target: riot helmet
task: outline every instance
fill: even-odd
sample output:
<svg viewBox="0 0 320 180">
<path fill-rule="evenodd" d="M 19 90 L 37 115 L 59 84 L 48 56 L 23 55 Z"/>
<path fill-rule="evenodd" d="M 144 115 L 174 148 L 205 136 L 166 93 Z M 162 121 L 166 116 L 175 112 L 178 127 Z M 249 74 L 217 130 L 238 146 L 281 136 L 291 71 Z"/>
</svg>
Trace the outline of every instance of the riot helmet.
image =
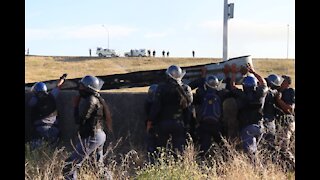
<svg viewBox="0 0 320 180">
<path fill-rule="evenodd" d="M 48 95 L 47 88 L 46 84 L 42 82 L 38 82 L 34 84 L 31 89 L 31 93 L 32 91 L 36 97 L 41 99 L 42 98 L 46 97 Z"/>
<path fill-rule="evenodd" d="M 36 94 L 40 92 L 45 92 L 46 94 L 47 90 L 47 87 L 45 83 L 41 82 L 38 82 L 36 83 L 32 86 L 31 91 Z"/>
<path fill-rule="evenodd" d="M 257 79 L 255 77 L 248 75 L 250 76 L 247 76 L 244 78 L 242 83 L 244 91 L 253 90 L 255 90 L 257 86 Z"/>
<path fill-rule="evenodd" d="M 275 74 L 271 74 L 267 77 L 266 81 L 267 80 L 268 85 L 272 88 L 276 88 L 280 87 L 281 83 L 282 83 L 282 79 L 280 78 L 281 77 Z"/>
<path fill-rule="evenodd" d="M 80 80 L 80 82 L 79 83 L 84 86 L 84 87 L 86 91 L 94 93 L 95 92 L 99 92 L 104 82 L 103 81 L 98 79 L 97 77 L 89 75 L 88 75 L 84 77 Z"/>
<path fill-rule="evenodd" d="M 218 87 L 219 83 L 219 81 L 217 77 L 213 75 L 208 75 L 210 76 L 207 76 L 205 83 L 208 87 L 215 89 Z"/>
<path fill-rule="evenodd" d="M 179 83 L 181 83 L 181 81 L 183 77 L 183 76 L 187 73 L 178 66 L 176 65 L 172 65 L 168 67 L 166 71 L 167 76 L 172 79 Z"/>
</svg>

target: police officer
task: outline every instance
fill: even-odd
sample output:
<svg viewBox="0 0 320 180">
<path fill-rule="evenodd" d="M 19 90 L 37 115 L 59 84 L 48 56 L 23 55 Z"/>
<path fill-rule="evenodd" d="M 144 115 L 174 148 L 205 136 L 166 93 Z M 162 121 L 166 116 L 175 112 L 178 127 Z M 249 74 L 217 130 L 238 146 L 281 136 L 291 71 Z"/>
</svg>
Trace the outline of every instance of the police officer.
<svg viewBox="0 0 320 180">
<path fill-rule="evenodd" d="M 240 132 L 241 139 L 243 144 L 243 148 L 245 152 L 247 152 L 250 156 L 248 157 L 253 157 L 257 150 L 257 138 L 260 138 L 264 128 L 262 123 L 263 115 L 262 111 L 265 99 L 267 92 L 267 85 L 264 79 L 258 74 L 254 71 L 250 64 L 247 65 L 248 72 L 253 74 L 254 76 L 249 75 L 244 78 L 242 84 L 244 90 L 238 89 L 235 85 L 235 77 L 238 70 L 237 69 L 235 63 L 231 67 L 232 76 L 231 78 L 230 85 L 233 93 L 236 98 L 238 110 L 238 116 Z"/>
<path fill-rule="evenodd" d="M 295 131 L 295 90 L 292 88 L 290 86 L 292 82 L 291 77 L 286 75 L 282 75 L 283 81 L 279 89 L 279 92 L 276 97 L 276 102 L 278 107 L 282 110 L 282 114 L 280 115 L 279 122 L 281 128 L 277 130 L 280 131 L 280 146 L 282 151 L 284 155 L 290 162 L 295 163 L 295 158 L 291 151 L 290 150 L 290 141 L 291 137 Z"/>
<path fill-rule="evenodd" d="M 154 161 L 151 153 L 153 153 L 156 151 L 157 135 L 155 131 L 153 125 L 152 127 L 152 122 L 147 120 L 146 122 L 147 138 L 146 138 L 148 157 L 149 155 L 149 160 L 152 164 Z M 155 96 L 158 85 L 157 84 L 153 84 L 148 88 L 147 98 L 145 102 L 145 111 L 147 115 L 147 117 L 149 116 L 151 108 L 155 100 Z"/>
<path fill-rule="evenodd" d="M 159 83 L 157 89 L 154 102 L 151 108 L 150 114 L 148 120 L 152 122 L 152 126 L 154 126 L 157 131 L 158 137 L 159 146 L 166 147 L 168 141 L 170 136 L 172 136 L 172 143 L 174 150 L 178 149 L 181 153 L 185 144 L 185 135 L 186 131 L 185 128 L 188 124 L 188 119 L 186 113 L 193 100 L 191 89 L 188 85 L 183 84 L 182 79 L 186 72 L 176 65 L 172 65 L 168 67 L 165 73 L 166 74 L 166 78 L 165 82 Z"/>
<path fill-rule="evenodd" d="M 237 118 L 238 114 L 238 110 L 237 103 L 235 97 L 234 98 L 231 92 L 228 97 L 226 97 L 222 104 L 223 108 L 223 124 L 224 130 L 226 137 L 227 138 L 231 140 L 238 138 L 239 128 L 239 123 Z M 225 89 L 230 91 L 232 90 L 231 85 L 231 75 L 232 75 L 231 71 L 231 67 L 229 64 L 225 64 L 224 67 L 223 72 L 225 77 L 223 81 L 225 84 Z"/>
<path fill-rule="evenodd" d="M 104 99 L 100 96 L 99 92 L 104 82 L 95 77 L 96 76 L 87 75 L 80 80 L 79 90 L 79 96 L 74 97 L 74 114 L 75 122 L 79 125 L 79 129 L 78 134 L 80 138 L 80 142 L 76 146 L 75 150 L 65 161 L 65 165 L 63 169 L 64 174 L 66 179 L 77 179 L 77 171 L 81 166 L 86 156 L 92 154 L 95 150 L 97 153 L 97 159 L 100 165 L 103 165 L 103 147 L 106 140 L 106 134 L 103 129 L 105 122 L 108 131 L 112 133 L 112 124 L 111 115 L 108 107 Z"/>
<path fill-rule="evenodd" d="M 279 87 L 280 87 L 282 81 L 281 77 L 275 74 L 270 74 L 266 79 L 268 89 L 263 109 L 263 122 L 265 127 L 265 131 L 264 138 L 267 142 L 268 146 L 266 147 L 270 150 L 275 150 L 275 135 L 276 131 L 275 120 L 279 109 L 276 105 L 276 101 L 275 97 L 277 96 Z"/>
<path fill-rule="evenodd" d="M 31 91 L 34 93 L 28 103 L 28 107 L 30 108 L 31 114 L 32 128 L 33 128 L 32 132 L 32 136 L 31 147 L 33 149 L 41 145 L 44 140 L 48 142 L 49 144 L 54 143 L 58 141 L 59 133 L 60 133 L 58 125 L 59 120 L 56 104 L 56 100 L 60 92 L 61 87 L 65 80 L 68 74 L 63 74 L 58 81 L 56 87 L 49 92 L 48 92 L 46 84 L 42 82 L 38 82 L 33 85 Z"/>
<path fill-rule="evenodd" d="M 222 115 L 222 103 L 228 94 L 228 90 L 224 89 L 222 90 L 218 90 L 219 81 L 217 77 L 213 75 L 210 75 L 205 78 L 202 84 L 197 88 L 196 93 L 194 97 L 194 104 L 197 108 L 197 117 L 199 124 L 197 131 L 197 135 L 199 136 L 199 140 L 201 155 L 204 155 L 209 149 L 212 143 L 212 137 L 215 142 L 219 144 L 221 141 L 221 136 L 225 133 L 223 132 Z"/>
</svg>

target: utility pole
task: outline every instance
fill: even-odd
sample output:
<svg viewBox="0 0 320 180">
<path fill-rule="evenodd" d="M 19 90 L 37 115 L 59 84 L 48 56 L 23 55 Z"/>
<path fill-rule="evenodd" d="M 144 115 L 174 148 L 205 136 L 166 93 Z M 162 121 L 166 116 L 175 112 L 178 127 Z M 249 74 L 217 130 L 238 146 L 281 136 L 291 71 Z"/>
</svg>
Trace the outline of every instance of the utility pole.
<svg viewBox="0 0 320 180">
<path fill-rule="evenodd" d="M 228 0 L 224 0 L 224 12 L 223 29 L 223 61 L 229 60 L 228 59 L 228 19 L 229 19 L 233 18 L 234 12 L 234 3 L 232 3 L 228 4 Z"/>
<path fill-rule="evenodd" d="M 288 60 L 289 46 L 289 24 L 287 24 L 287 58 Z"/>
</svg>

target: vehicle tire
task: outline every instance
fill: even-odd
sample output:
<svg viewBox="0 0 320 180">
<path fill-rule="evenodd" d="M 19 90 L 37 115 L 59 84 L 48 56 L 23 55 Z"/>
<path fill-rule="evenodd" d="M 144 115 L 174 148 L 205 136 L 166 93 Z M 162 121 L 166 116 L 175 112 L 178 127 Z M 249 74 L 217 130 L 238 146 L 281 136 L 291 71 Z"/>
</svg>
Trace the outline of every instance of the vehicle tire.
<svg viewBox="0 0 320 180">
<path fill-rule="evenodd" d="M 102 57 L 102 54 L 100 53 L 97 55 L 100 57 Z"/>
</svg>

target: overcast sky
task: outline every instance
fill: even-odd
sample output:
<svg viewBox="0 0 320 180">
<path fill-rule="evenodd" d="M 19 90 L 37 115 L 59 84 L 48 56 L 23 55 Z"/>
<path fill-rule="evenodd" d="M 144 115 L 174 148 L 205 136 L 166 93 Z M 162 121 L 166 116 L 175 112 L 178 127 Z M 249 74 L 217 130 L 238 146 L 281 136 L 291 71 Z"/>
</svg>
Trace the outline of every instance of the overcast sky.
<svg viewBox="0 0 320 180">
<path fill-rule="evenodd" d="M 97 47 L 107 48 L 109 38 L 109 48 L 114 50 L 123 56 L 123 53 L 132 49 L 138 49 L 142 48 L 156 50 L 159 57 L 162 50 L 170 51 L 170 57 L 191 57 L 193 49 L 198 57 L 222 58 L 223 32 L 223 6 L 224 0 L 118 0 L 25 0 L 25 49 L 29 48 L 30 54 L 41 55 L 74 56 L 88 56 L 90 47 L 94 55 Z M 229 0 L 229 3 L 234 3 L 234 18 L 228 21 L 229 40 L 228 52 L 229 58 L 251 54 L 253 58 L 287 58 L 287 51 L 289 58 L 295 58 L 295 0 Z"/>
</svg>

